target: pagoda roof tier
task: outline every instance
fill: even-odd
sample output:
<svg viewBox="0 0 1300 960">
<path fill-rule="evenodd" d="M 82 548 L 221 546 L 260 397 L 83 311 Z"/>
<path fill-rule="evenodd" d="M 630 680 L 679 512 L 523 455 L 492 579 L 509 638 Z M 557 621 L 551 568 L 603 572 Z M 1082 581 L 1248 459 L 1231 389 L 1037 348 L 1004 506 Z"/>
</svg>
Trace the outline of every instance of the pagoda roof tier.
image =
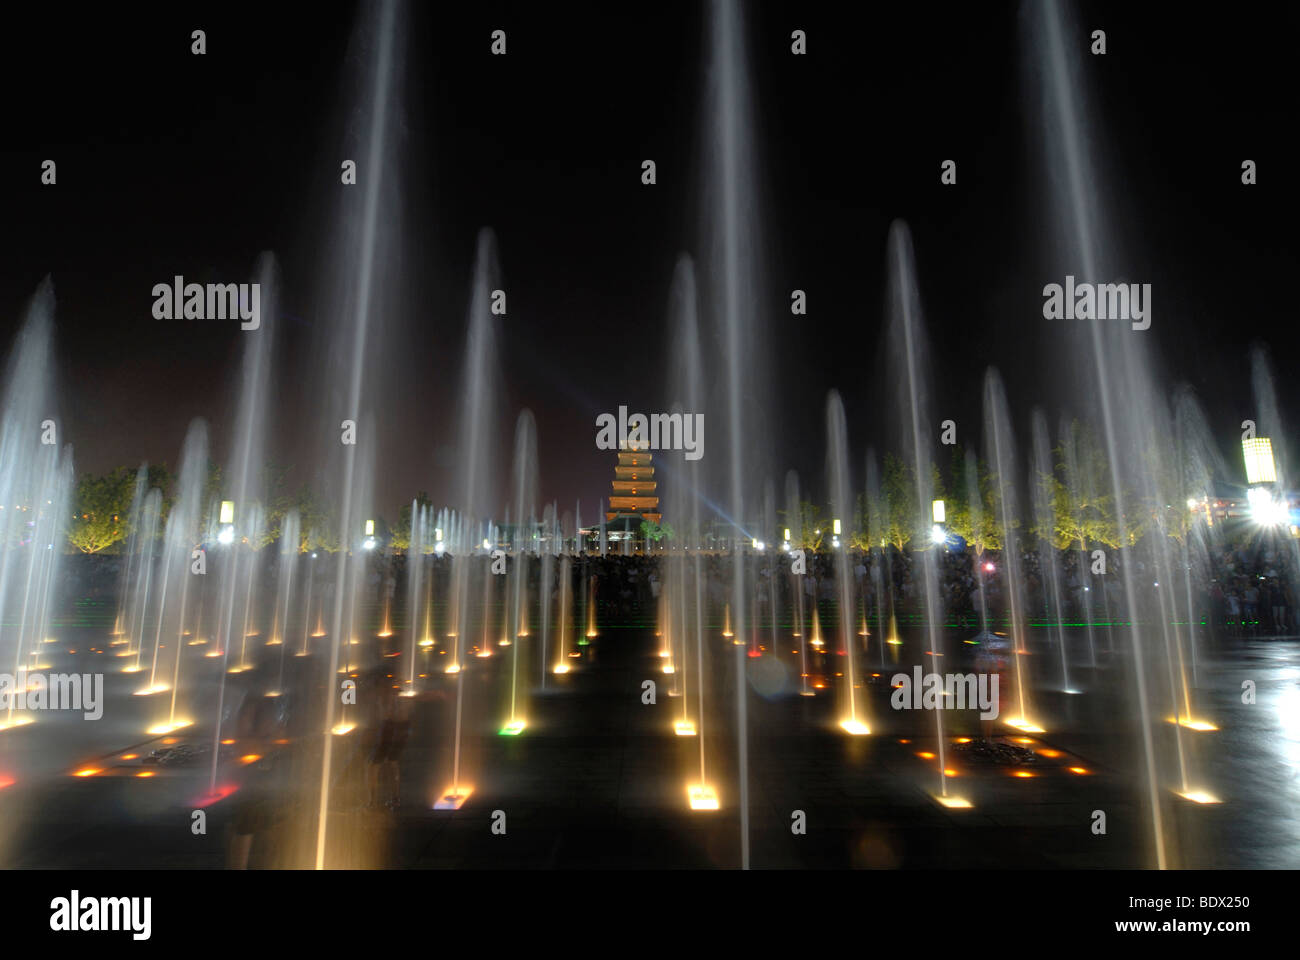
<svg viewBox="0 0 1300 960">
<path fill-rule="evenodd" d="M 648 465 L 652 459 L 652 454 L 642 451 L 619 451 L 618 455 L 619 465 Z"/>
<path fill-rule="evenodd" d="M 648 494 L 652 494 L 658 485 L 653 481 L 616 480 L 611 483 L 616 494 L 626 494 L 637 495 L 639 491 Z"/>
<path fill-rule="evenodd" d="M 640 511 L 656 507 L 658 503 L 658 497 L 642 496 L 612 496 L 609 501 L 610 508 L 614 510 L 623 510 Z"/>
<path fill-rule="evenodd" d="M 633 466 L 617 465 L 615 468 L 616 476 L 622 479 L 635 479 L 652 477 L 655 472 L 654 467 L 644 466 Z"/>
</svg>

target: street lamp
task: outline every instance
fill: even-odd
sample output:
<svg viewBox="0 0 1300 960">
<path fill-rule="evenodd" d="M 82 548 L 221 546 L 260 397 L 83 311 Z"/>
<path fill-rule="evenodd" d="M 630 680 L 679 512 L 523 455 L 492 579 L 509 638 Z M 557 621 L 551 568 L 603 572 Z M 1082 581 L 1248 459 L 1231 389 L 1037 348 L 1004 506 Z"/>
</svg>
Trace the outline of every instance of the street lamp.
<svg viewBox="0 0 1300 960">
<path fill-rule="evenodd" d="M 219 522 L 221 526 L 218 535 L 218 541 L 225 546 L 233 543 L 235 537 L 234 522 L 234 501 L 223 500 L 220 505 Z"/>
<path fill-rule="evenodd" d="M 1276 472 L 1270 437 L 1255 437 L 1242 440 L 1242 446 L 1248 484 L 1267 483 L 1276 482 Z"/>
</svg>

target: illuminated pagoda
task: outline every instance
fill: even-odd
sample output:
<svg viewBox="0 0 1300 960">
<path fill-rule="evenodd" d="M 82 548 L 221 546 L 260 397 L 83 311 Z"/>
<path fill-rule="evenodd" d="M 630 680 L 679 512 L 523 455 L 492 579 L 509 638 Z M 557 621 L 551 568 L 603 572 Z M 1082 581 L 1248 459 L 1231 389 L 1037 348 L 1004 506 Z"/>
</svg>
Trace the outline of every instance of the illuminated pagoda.
<svg viewBox="0 0 1300 960">
<path fill-rule="evenodd" d="M 623 539 L 636 536 L 640 532 L 642 520 L 658 525 L 662 517 L 658 510 L 659 501 L 651 454 L 647 448 L 630 447 L 619 452 L 612 492 L 605 518 L 611 532 L 611 539 Z"/>
</svg>

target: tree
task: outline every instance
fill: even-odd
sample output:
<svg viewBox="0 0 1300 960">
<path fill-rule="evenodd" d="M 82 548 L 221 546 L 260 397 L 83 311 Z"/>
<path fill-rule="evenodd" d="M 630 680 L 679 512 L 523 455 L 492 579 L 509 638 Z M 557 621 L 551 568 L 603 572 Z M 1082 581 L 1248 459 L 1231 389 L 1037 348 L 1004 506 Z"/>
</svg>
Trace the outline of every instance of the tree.
<svg viewBox="0 0 1300 960">
<path fill-rule="evenodd" d="M 1191 531 L 1195 517 L 1188 503 L 1189 495 L 1193 493 L 1185 473 L 1180 467 L 1180 458 L 1171 437 L 1151 437 L 1144 447 L 1142 458 L 1146 477 L 1146 482 L 1142 495 L 1136 499 L 1137 522 L 1133 526 L 1138 537 L 1152 531 L 1162 537 L 1170 537 L 1183 546 Z"/>
<path fill-rule="evenodd" d="M 866 493 L 859 492 L 856 498 L 853 522 L 848 539 L 848 543 L 851 549 L 867 551 L 873 546 L 873 536 L 872 523 L 873 511 Z"/>
<path fill-rule="evenodd" d="M 1046 543 L 1056 550 L 1068 549 L 1075 541 L 1073 534 L 1074 525 L 1065 512 L 1069 505 L 1068 490 L 1055 472 L 1040 471 L 1036 466 L 1031 468 L 1031 501 L 1033 505 L 1033 520 L 1030 531 L 1031 536 Z"/>
<path fill-rule="evenodd" d="M 952 483 L 946 510 L 948 527 L 971 547 L 978 557 L 988 550 L 1001 550 L 1003 543 L 1003 532 L 996 516 L 991 475 L 986 462 L 976 460 L 955 449 L 951 469 Z"/>
<path fill-rule="evenodd" d="M 294 497 L 289 493 L 286 480 L 290 468 L 268 463 L 261 471 L 261 488 L 266 494 L 262 531 L 260 536 L 253 545 L 254 549 L 259 549 L 279 540 L 282 532 L 284 518 L 294 505 Z"/>
<path fill-rule="evenodd" d="M 406 551 L 410 549 L 412 526 L 412 502 L 405 502 L 400 509 L 398 522 L 392 527 L 390 543 L 392 548 L 396 551 Z M 420 491 L 414 499 L 415 504 L 421 508 L 432 507 L 432 502 L 426 491 Z"/>
<path fill-rule="evenodd" d="M 305 552 L 318 549 L 335 553 L 339 548 L 339 538 L 332 510 L 315 492 L 310 486 L 304 484 L 299 490 L 296 501 L 300 517 L 300 551 Z"/>
<path fill-rule="evenodd" d="M 83 553 L 92 554 L 100 552 L 125 538 L 130 532 L 129 514 L 134 491 L 135 471 L 122 467 L 104 475 L 82 474 L 78 480 L 74 497 L 74 517 L 69 526 L 67 536 L 72 545 Z"/>
<path fill-rule="evenodd" d="M 1056 454 L 1057 483 L 1055 487 L 1057 539 L 1064 544 L 1076 545 L 1083 551 L 1092 543 L 1101 543 L 1114 549 L 1120 546 L 1118 528 L 1114 514 L 1109 465 L 1106 455 L 1092 430 L 1074 419 Z"/>
<path fill-rule="evenodd" d="M 672 539 L 674 536 L 673 528 L 669 524 L 663 523 L 657 523 L 642 519 L 640 528 L 642 535 L 649 541 L 656 543 L 665 538 Z"/>
<path fill-rule="evenodd" d="M 822 508 L 811 501 L 803 501 L 799 504 L 801 540 L 797 547 L 814 552 L 820 550 L 825 538 L 824 523 L 822 519 Z"/>
<path fill-rule="evenodd" d="M 884 474 L 882 480 L 882 490 L 889 518 L 882 536 L 883 541 L 891 544 L 901 552 L 915 535 L 921 515 L 916 495 L 916 488 L 912 478 L 912 473 L 900 459 L 892 454 L 887 454 L 884 463 Z"/>
<path fill-rule="evenodd" d="M 174 491 L 172 487 L 173 474 L 165 464 L 146 465 L 146 477 L 145 492 L 155 489 L 161 492 L 160 519 L 159 530 L 162 530 L 174 501 Z"/>
</svg>

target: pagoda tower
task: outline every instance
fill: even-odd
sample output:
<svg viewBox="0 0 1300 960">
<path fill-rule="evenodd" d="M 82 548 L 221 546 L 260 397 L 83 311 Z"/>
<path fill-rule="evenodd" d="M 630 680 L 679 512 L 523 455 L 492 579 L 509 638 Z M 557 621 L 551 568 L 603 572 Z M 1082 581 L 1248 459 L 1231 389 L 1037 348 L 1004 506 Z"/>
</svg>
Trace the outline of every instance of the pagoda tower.
<svg viewBox="0 0 1300 960">
<path fill-rule="evenodd" d="M 657 524 L 662 519 L 658 509 L 657 483 L 654 479 L 654 470 L 650 450 L 630 447 L 619 452 L 613 483 L 613 491 L 609 501 L 606 520 L 609 525 L 637 531 L 642 520 Z"/>
</svg>

